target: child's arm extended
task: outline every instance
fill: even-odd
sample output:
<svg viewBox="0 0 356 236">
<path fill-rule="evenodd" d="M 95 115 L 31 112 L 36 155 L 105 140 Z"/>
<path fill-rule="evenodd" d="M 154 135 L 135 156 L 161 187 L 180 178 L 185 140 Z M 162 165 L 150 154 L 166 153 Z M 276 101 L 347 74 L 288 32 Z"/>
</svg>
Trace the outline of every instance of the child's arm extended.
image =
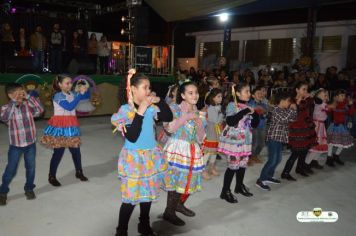
<svg viewBox="0 0 356 236">
<path fill-rule="evenodd" d="M 231 116 L 227 116 L 226 119 L 226 121 L 227 125 L 232 126 L 236 126 L 242 118 L 246 115 L 252 111 L 248 108 L 246 108 L 242 110 L 235 114 Z"/>
<path fill-rule="evenodd" d="M 28 103 L 29 106 L 31 110 L 31 112 L 34 117 L 39 117 L 44 111 L 44 110 L 39 100 L 36 98 L 32 96 L 29 96 Z"/>
<path fill-rule="evenodd" d="M 157 116 L 158 120 L 165 122 L 171 122 L 173 119 L 173 114 L 170 108 L 166 102 L 161 99 L 160 100 L 158 103 L 155 104 L 159 107 L 160 112 L 157 113 Z"/>
<path fill-rule="evenodd" d="M 66 110 L 71 111 L 75 109 L 81 99 L 82 99 L 83 95 L 82 96 L 79 92 L 77 95 L 76 93 L 74 100 L 70 102 L 67 100 L 66 100 L 64 95 L 62 94 L 56 94 L 54 100 L 55 101 L 63 108 Z"/>
<path fill-rule="evenodd" d="M 4 123 L 8 123 L 8 122 L 12 117 L 14 113 L 16 104 L 16 102 L 11 100 L 9 103 L 1 107 L 0 118 Z"/>
</svg>

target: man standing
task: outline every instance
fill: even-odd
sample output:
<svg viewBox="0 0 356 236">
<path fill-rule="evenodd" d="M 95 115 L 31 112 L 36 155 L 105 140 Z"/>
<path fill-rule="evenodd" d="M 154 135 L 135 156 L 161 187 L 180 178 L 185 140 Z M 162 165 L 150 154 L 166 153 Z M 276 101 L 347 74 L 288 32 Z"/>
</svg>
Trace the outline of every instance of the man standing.
<svg viewBox="0 0 356 236">
<path fill-rule="evenodd" d="M 63 36 L 60 31 L 60 27 L 59 24 L 54 24 L 52 34 L 51 32 L 50 45 L 50 57 L 51 69 L 52 73 L 53 73 L 57 74 L 62 72 L 62 57 L 63 41 Z"/>
</svg>

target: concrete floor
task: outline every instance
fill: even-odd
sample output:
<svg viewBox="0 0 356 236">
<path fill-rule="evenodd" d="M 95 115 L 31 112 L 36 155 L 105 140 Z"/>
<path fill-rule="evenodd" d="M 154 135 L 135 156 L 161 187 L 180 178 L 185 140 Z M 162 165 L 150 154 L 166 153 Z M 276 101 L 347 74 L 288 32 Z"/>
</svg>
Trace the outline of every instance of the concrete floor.
<svg viewBox="0 0 356 236">
<path fill-rule="evenodd" d="M 312 177 L 307 178 L 299 177 L 297 182 L 284 182 L 278 186 L 271 186 L 273 191 L 265 192 L 256 188 L 254 184 L 262 165 L 255 165 L 248 169 L 245 182 L 255 195 L 251 198 L 245 198 L 239 195 L 239 204 L 232 205 L 218 198 L 222 184 L 222 176 L 204 183 L 204 190 L 189 199 L 187 205 L 197 212 L 196 218 L 183 218 L 187 222 L 186 226 L 180 228 L 172 226 L 159 218 L 166 204 L 166 194 L 162 193 L 160 200 L 152 206 L 151 221 L 155 230 L 162 235 L 210 236 L 215 235 L 277 236 L 286 234 L 290 236 L 331 235 L 355 236 L 356 232 L 355 216 L 356 208 L 356 191 L 354 185 L 356 177 L 355 148 L 343 152 L 343 157 L 346 161 L 346 166 L 333 170 L 326 168 Z M 27 201 L 23 194 L 23 184 L 25 180 L 24 161 L 21 162 L 16 178 L 12 182 L 7 206 L 0 208 L 0 236 L 48 236 L 112 236 L 117 225 L 118 211 L 120 204 L 119 182 L 116 173 L 117 158 L 122 142 L 122 137 L 112 135 L 109 117 L 81 118 L 83 138 L 82 152 L 84 170 L 90 181 L 86 183 L 79 182 L 74 176 L 74 168 L 68 150 L 58 170 L 58 177 L 63 186 L 59 188 L 54 188 L 48 184 L 47 179 L 51 151 L 38 145 L 36 180 L 36 189 L 37 199 L 33 201 Z M 340 219 L 335 223 L 299 223 L 296 219 L 297 212 L 304 210 L 311 210 L 315 207 L 320 207 L 324 210 L 337 211 Z M 8 139 L 7 134 L 7 129 L 4 125 L 0 125 L 0 172 L 3 173 L 7 160 Z M 130 235 L 138 235 L 136 228 L 140 209 L 136 209 L 131 220 L 129 230 Z M 46 121 L 38 121 L 37 126 L 40 137 Z M 225 168 L 225 161 L 219 161 L 218 166 L 222 173 Z M 276 172 L 279 175 L 286 159 L 287 153 L 282 163 Z"/>
</svg>

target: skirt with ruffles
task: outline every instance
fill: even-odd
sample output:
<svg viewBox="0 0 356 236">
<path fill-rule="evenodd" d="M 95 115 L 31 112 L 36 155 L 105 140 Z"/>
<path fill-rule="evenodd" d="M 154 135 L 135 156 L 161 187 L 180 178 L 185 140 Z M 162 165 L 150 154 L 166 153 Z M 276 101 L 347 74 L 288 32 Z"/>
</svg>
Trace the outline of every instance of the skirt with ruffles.
<svg viewBox="0 0 356 236">
<path fill-rule="evenodd" d="M 343 124 L 335 125 L 337 124 L 331 123 L 327 131 L 327 138 L 328 144 L 338 147 L 347 148 L 353 146 L 353 138 L 350 133 L 346 126 Z"/>
<path fill-rule="evenodd" d="M 52 116 L 48 122 L 48 126 L 44 129 L 44 134 L 39 141 L 44 145 L 49 148 L 59 148 L 63 147 L 67 148 L 71 147 L 72 148 L 77 148 L 81 145 L 80 132 L 79 123 L 76 116 Z"/>
<path fill-rule="evenodd" d="M 317 137 L 317 142 L 318 144 L 310 149 L 309 151 L 311 152 L 320 153 L 327 153 L 328 151 L 327 134 L 326 135 L 325 121 L 314 121 L 315 125 L 315 129 Z"/>
<path fill-rule="evenodd" d="M 162 150 L 158 145 L 153 150 L 134 150 L 123 148 L 119 154 L 118 167 L 118 174 L 121 181 L 121 192 L 122 202 L 135 205 L 144 202 L 150 202 L 155 201 L 158 199 L 161 188 L 165 189 L 170 188 L 168 175 L 167 173 L 168 165 L 167 161 L 163 157 Z"/>
<path fill-rule="evenodd" d="M 167 191 L 175 191 L 182 194 L 192 194 L 202 189 L 202 172 L 204 168 L 204 164 L 202 156 L 201 150 L 198 143 L 191 143 L 181 139 L 169 138 L 164 148 L 164 152 L 168 161 L 169 167 L 168 173 L 169 177 L 169 185 L 172 187 Z"/>
</svg>

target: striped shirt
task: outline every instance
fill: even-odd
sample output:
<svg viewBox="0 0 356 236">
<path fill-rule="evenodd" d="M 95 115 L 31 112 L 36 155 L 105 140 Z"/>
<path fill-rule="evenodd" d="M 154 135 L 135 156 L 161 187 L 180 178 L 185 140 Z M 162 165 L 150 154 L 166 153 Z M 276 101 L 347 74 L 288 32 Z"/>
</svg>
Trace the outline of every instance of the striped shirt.
<svg viewBox="0 0 356 236">
<path fill-rule="evenodd" d="M 10 145 L 18 147 L 25 147 L 32 144 L 36 142 L 36 130 L 35 126 L 34 117 L 38 117 L 44 111 L 38 99 L 29 95 L 28 100 L 24 100 L 22 104 L 18 106 L 15 101 L 11 101 L 7 104 L 1 107 L 0 120 L 7 124 L 9 129 L 9 139 Z"/>
</svg>

